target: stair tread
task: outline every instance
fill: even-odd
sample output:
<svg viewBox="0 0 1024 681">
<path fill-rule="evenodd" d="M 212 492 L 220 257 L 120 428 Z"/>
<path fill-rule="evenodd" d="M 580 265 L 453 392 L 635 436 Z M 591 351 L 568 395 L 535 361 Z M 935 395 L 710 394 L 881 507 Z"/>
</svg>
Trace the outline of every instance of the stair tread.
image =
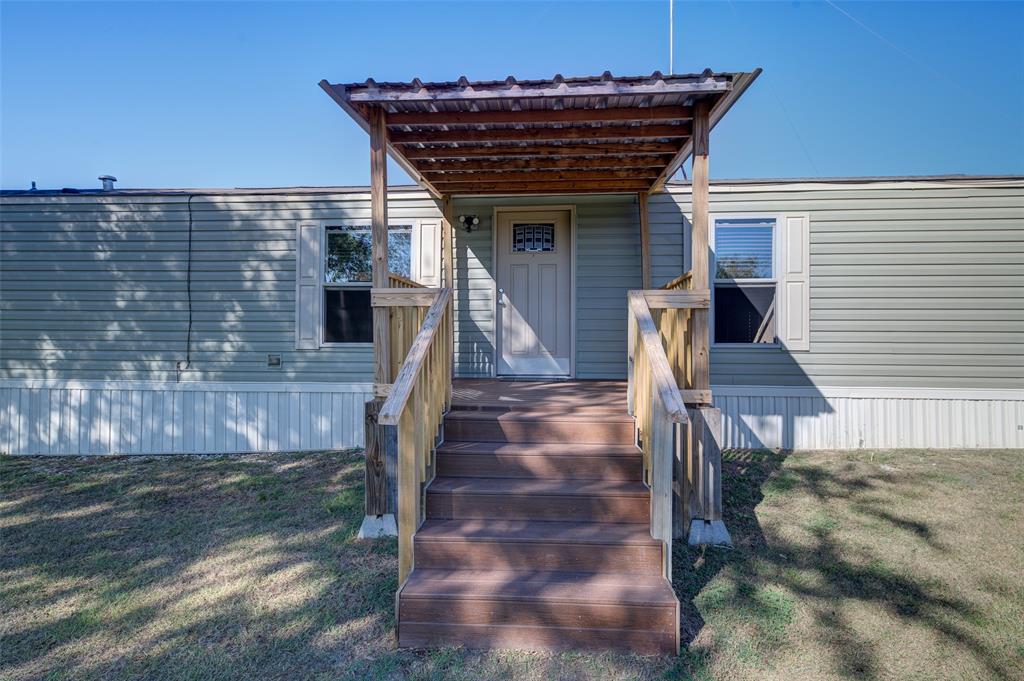
<svg viewBox="0 0 1024 681">
<path fill-rule="evenodd" d="M 401 592 L 401 598 L 438 598 L 484 600 L 550 601 L 592 604 L 603 603 L 620 605 L 674 607 L 677 600 L 671 585 L 662 575 L 563 572 L 557 571 L 517 571 L 430 569 L 414 569 Z"/>
<path fill-rule="evenodd" d="M 470 540 L 512 542 L 539 542 L 616 545 L 659 545 L 652 536 L 648 524 L 626 523 L 465 519 L 427 519 L 416 533 L 416 538 L 439 541 L 465 541 Z"/>
<path fill-rule="evenodd" d="M 540 410 L 518 409 L 507 411 L 481 410 L 462 410 L 454 409 L 447 414 L 446 419 L 451 420 L 498 421 L 579 422 L 589 422 L 598 421 L 604 423 L 631 423 L 635 420 L 626 411 L 580 410 L 570 411 L 566 410 L 552 411 L 548 409 Z"/>
<path fill-rule="evenodd" d="M 427 493 L 447 493 L 558 496 L 649 496 L 649 490 L 642 482 L 632 481 L 597 479 L 542 480 L 513 478 L 503 478 L 437 477 L 427 489 Z"/>
<path fill-rule="evenodd" d="M 598 444 L 520 443 L 488 442 L 483 441 L 445 441 L 437 450 L 439 454 L 464 455 L 534 456 L 599 457 L 615 456 L 628 457 L 641 455 L 641 450 L 634 445 Z"/>
</svg>

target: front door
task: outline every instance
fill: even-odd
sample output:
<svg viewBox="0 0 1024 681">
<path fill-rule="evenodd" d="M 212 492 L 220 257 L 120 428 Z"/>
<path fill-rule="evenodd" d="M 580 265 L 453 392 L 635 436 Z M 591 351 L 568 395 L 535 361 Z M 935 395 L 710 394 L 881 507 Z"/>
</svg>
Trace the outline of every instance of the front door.
<svg viewBox="0 0 1024 681">
<path fill-rule="evenodd" d="M 569 376 L 571 372 L 572 338 L 571 274 L 572 233 L 570 212 L 566 210 L 510 211 L 497 213 L 496 241 L 498 352 L 498 374 L 521 376 Z"/>
</svg>

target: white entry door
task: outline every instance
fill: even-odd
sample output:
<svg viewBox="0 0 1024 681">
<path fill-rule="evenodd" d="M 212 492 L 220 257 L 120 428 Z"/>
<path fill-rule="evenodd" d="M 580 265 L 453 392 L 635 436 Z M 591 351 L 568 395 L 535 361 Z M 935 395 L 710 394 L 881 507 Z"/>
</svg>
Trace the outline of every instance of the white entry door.
<svg viewBox="0 0 1024 681">
<path fill-rule="evenodd" d="M 565 210 L 523 212 L 517 211 L 497 212 L 496 242 L 498 351 L 498 375 L 539 376 L 569 376 L 571 372 L 572 343 L 571 214 Z"/>
</svg>

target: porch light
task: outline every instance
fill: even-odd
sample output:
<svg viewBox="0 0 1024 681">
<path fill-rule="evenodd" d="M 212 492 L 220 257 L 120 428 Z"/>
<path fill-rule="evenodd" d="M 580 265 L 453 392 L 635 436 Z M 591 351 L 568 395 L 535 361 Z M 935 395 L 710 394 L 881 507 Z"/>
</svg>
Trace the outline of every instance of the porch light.
<svg viewBox="0 0 1024 681">
<path fill-rule="evenodd" d="M 470 233 L 480 222 L 479 217 L 475 215 L 458 215 L 458 221 L 462 229 Z"/>
</svg>

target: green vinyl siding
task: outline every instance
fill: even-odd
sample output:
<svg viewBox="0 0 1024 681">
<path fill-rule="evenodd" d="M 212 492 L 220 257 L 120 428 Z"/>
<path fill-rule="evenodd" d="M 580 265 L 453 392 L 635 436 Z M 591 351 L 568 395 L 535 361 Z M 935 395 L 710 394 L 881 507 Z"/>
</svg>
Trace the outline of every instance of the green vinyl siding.
<svg viewBox="0 0 1024 681">
<path fill-rule="evenodd" d="M 912 388 L 1024 388 L 1024 184 L 1020 180 L 921 182 L 789 186 L 719 185 L 711 189 L 711 213 L 775 214 L 806 211 L 810 216 L 810 350 L 802 353 L 767 347 L 712 347 L 711 383 L 721 385 Z M 690 214 L 689 187 L 671 187 L 670 196 L 677 209 Z M 675 211 L 662 200 L 651 202 L 652 221 Z"/>
<path fill-rule="evenodd" d="M 369 194 L 362 189 L 350 192 L 196 195 L 191 199 L 192 241 L 192 331 L 190 367 L 178 375 L 176 363 L 186 358 L 189 196 L 131 194 L 46 196 L 4 195 L 0 213 L 2 268 L 0 275 L 0 377 L 9 378 L 271 382 L 359 382 L 372 380 L 372 350 L 369 346 L 295 351 L 295 229 L 299 220 L 369 222 Z M 421 191 L 393 191 L 388 195 L 390 219 L 438 218 L 437 205 Z M 267 367 L 267 353 L 283 355 L 281 368 Z"/>
<path fill-rule="evenodd" d="M 859 387 L 1024 388 L 1024 182 L 1017 180 L 922 182 L 712 184 L 712 213 L 758 215 L 805 211 L 810 217 L 810 351 L 792 353 L 780 348 L 712 348 L 713 385 Z M 185 282 L 188 236 L 187 195 L 136 194 L 45 196 L 10 194 L 0 198 L 0 378 L 175 380 L 175 363 L 184 358 L 188 310 Z M 179 377 L 184 381 L 372 381 L 372 349 L 367 347 L 294 350 L 295 226 L 301 220 L 369 222 L 369 197 L 365 190 L 282 193 L 200 194 L 192 198 L 193 365 Z M 456 371 L 463 376 L 490 376 L 494 368 L 492 216 L 496 205 L 575 205 L 577 221 L 576 374 L 580 379 L 625 377 L 625 292 L 641 285 L 638 213 L 635 195 L 468 199 L 455 200 L 454 213 L 478 214 L 480 225 L 470 234 L 456 228 Z M 653 285 L 659 286 L 689 268 L 689 187 L 674 185 L 649 200 Z M 422 190 L 390 190 L 390 219 L 438 218 L 437 206 Z M 266 367 L 267 353 L 282 354 L 281 369 Z"/>
</svg>

